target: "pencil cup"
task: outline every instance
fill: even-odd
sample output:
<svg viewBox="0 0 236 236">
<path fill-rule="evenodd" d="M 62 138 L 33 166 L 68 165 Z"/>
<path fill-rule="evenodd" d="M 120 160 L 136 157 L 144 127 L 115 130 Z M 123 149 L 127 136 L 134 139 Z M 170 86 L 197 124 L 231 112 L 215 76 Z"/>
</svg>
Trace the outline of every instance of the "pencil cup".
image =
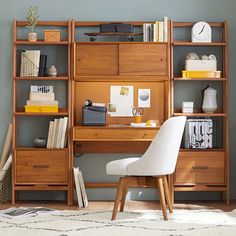
<svg viewBox="0 0 236 236">
<path fill-rule="evenodd" d="M 134 123 L 141 123 L 141 115 L 134 115 Z"/>
</svg>

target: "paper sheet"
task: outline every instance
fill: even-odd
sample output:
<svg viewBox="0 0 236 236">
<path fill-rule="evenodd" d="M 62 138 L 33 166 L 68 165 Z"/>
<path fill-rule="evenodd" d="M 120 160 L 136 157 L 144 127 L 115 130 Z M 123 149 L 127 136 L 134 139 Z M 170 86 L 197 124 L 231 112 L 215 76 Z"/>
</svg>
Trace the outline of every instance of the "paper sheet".
<svg viewBox="0 0 236 236">
<path fill-rule="evenodd" d="M 150 89 L 138 89 L 138 107 L 146 108 L 150 108 L 150 103 L 151 97 L 150 99 L 151 94 Z"/>
<path fill-rule="evenodd" d="M 115 109 L 113 109 L 113 112 L 109 111 L 109 114 L 112 116 L 123 117 L 131 117 L 134 115 L 132 114 L 134 95 L 134 91 L 133 93 L 134 87 L 132 86 L 111 86 L 110 89 L 110 104 L 112 104 L 112 107 L 115 107 Z"/>
</svg>

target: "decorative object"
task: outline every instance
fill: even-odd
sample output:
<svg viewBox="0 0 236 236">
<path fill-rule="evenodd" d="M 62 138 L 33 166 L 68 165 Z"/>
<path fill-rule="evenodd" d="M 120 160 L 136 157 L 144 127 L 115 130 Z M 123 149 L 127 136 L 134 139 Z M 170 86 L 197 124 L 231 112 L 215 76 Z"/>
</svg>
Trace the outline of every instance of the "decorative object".
<svg viewBox="0 0 236 236">
<path fill-rule="evenodd" d="M 211 26 L 206 22 L 200 21 L 193 25 L 191 35 L 192 33 L 192 42 L 209 43 L 212 41 L 212 33 Z"/>
<path fill-rule="evenodd" d="M 151 92 L 150 89 L 138 89 L 138 107 L 149 108 L 150 108 L 151 104 L 150 106 L 151 100 L 151 95 L 150 97 Z"/>
<path fill-rule="evenodd" d="M 33 217 L 20 217 L 13 219 L 8 219 L 0 216 L 1 235 L 24 235 L 28 234 L 36 236 L 47 235 L 47 236 L 62 235 L 79 235 L 85 235 L 87 236 L 102 235 L 106 236 L 111 235 L 120 235 L 124 236 L 137 235 L 156 235 L 160 236 L 167 235 L 181 235 L 185 236 L 196 235 L 218 236 L 221 235 L 234 236 L 236 229 L 236 210 L 229 212 L 225 212 L 215 209 L 202 209 L 199 207 L 198 209 L 190 210 L 175 210 L 168 222 L 163 222 L 162 218 L 162 214 L 160 210 L 144 210 L 120 212 L 116 221 L 110 221 L 111 211 L 105 210 L 94 211 L 82 210 L 75 210 L 73 211 L 65 210 L 55 214 L 46 214 Z"/>
<path fill-rule="evenodd" d="M 37 34 L 38 33 L 34 32 L 34 28 L 36 27 L 38 20 L 39 17 L 38 12 L 38 7 L 36 6 L 32 6 L 28 8 L 27 18 L 26 16 L 26 18 L 28 22 L 27 23 L 26 27 L 30 29 L 31 31 L 28 35 L 28 40 L 31 41 L 37 41 Z"/>
<path fill-rule="evenodd" d="M 53 64 L 49 69 L 49 74 L 48 72 L 49 76 L 54 77 L 58 76 L 57 75 L 57 70 L 55 66 Z"/>
<path fill-rule="evenodd" d="M 194 102 L 182 102 L 182 113 L 193 113 Z"/>
<path fill-rule="evenodd" d="M 44 30 L 44 41 L 53 42 L 59 42 L 61 39 L 61 31 L 56 29 L 52 29 L 54 30 Z"/>
<path fill-rule="evenodd" d="M 202 111 L 203 109 L 204 113 L 212 113 L 216 111 L 217 107 L 217 102 L 216 98 L 217 90 L 216 91 L 213 87 L 212 89 L 209 85 L 202 91 L 204 95 L 203 98 Z"/>
<path fill-rule="evenodd" d="M 45 148 L 47 144 L 47 138 L 41 137 L 37 137 L 39 138 L 35 138 L 34 141 L 34 146 L 38 148 Z"/>
</svg>

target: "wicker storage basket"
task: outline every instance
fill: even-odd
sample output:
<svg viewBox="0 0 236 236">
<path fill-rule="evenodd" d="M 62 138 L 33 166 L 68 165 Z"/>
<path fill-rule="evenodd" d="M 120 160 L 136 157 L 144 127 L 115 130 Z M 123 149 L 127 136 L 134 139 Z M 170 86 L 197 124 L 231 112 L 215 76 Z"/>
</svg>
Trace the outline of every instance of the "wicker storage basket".
<svg viewBox="0 0 236 236">
<path fill-rule="evenodd" d="M 5 203 L 3 202 L 7 202 L 8 198 L 8 189 L 9 191 L 8 186 L 9 176 L 8 171 L 2 181 L 0 181 L 0 202 Z"/>
</svg>

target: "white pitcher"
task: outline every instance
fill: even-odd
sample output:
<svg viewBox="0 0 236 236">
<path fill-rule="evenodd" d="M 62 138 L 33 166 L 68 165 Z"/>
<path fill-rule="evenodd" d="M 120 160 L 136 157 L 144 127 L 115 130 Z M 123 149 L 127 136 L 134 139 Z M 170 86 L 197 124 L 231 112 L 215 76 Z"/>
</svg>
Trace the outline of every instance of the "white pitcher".
<svg viewBox="0 0 236 236">
<path fill-rule="evenodd" d="M 208 87 L 208 88 L 204 90 L 204 95 L 202 109 L 204 112 L 205 113 L 212 113 L 216 111 L 217 107 L 217 102 L 216 98 L 217 90 L 214 89 L 210 87 Z"/>
</svg>

